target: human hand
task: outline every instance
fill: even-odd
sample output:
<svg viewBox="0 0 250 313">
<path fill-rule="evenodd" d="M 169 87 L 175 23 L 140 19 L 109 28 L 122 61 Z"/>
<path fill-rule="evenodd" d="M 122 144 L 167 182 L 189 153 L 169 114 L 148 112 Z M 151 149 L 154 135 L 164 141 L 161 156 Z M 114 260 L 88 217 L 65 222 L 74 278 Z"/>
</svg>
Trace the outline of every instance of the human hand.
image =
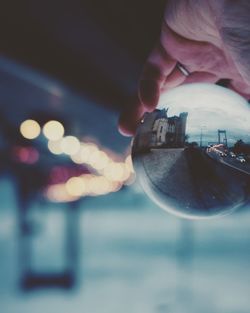
<svg viewBox="0 0 250 313">
<path fill-rule="evenodd" d="M 196 82 L 207 82 L 214 83 L 221 79 L 229 79 L 229 87 L 247 98 L 250 98 L 250 81 L 244 79 L 239 67 L 237 59 L 223 39 L 220 31 L 220 18 L 223 11 L 222 1 L 208 0 L 200 0 L 199 3 L 195 0 L 190 1 L 182 0 L 179 1 L 169 0 L 166 9 L 160 39 L 156 46 L 150 55 L 145 65 L 139 84 L 138 96 L 133 99 L 131 108 L 122 114 L 119 123 L 120 131 L 126 135 L 133 135 L 136 129 L 138 122 L 145 111 L 153 111 L 157 105 L 160 95 L 164 92 L 179 85 Z M 190 74 L 186 76 L 176 67 L 177 63 L 183 64 Z"/>
</svg>

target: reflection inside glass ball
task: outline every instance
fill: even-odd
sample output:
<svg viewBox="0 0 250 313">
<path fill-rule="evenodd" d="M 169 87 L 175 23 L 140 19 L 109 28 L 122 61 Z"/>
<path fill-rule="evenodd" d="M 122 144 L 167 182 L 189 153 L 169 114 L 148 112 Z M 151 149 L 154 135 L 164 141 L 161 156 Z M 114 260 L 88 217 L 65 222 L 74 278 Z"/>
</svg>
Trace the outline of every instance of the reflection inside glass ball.
<svg viewBox="0 0 250 313">
<path fill-rule="evenodd" d="M 152 200 L 165 210 L 181 217 L 194 219 L 203 218 L 208 218 L 227 214 L 248 204 L 250 197 L 250 110 L 247 101 L 235 93 L 225 88 L 209 84 L 191 84 L 178 87 L 162 96 L 156 110 L 150 113 L 145 113 L 137 130 L 132 147 L 132 155 L 134 167 L 144 190 Z"/>
</svg>

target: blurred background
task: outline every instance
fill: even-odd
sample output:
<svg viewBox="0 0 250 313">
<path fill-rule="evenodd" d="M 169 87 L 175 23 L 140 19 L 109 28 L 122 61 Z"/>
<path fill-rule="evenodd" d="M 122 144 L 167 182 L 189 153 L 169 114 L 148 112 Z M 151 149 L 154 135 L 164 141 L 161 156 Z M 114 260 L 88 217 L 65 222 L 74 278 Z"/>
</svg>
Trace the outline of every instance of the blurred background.
<svg viewBox="0 0 250 313">
<path fill-rule="evenodd" d="M 0 311 L 6 313 L 72 312 L 111 313 L 133 312 L 157 313 L 170 312 L 249 313 L 250 269 L 250 213 L 246 211 L 216 220 L 201 222 L 184 221 L 171 216 L 154 205 L 144 194 L 137 183 L 130 156 L 130 139 L 121 136 L 117 130 L 117 119 L 124 105 L 129 105 L 128 99 L 136 92 L 137 82 L 143 65 L 159 34 L 165 1 L 119 0 L 109 0 L 102 2 L 94 0 L 28 1 L 3 1 L 0 6 L 0 255 Z"/>
</svg>

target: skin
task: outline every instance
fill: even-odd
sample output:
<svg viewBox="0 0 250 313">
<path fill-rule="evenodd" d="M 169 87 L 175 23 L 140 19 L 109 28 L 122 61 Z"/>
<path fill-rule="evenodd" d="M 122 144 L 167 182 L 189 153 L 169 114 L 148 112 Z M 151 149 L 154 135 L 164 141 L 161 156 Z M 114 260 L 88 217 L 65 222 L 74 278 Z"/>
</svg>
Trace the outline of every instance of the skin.
<svg viewBox="0 0 250 313">
<path fill-rule="evenodd" d="M 224 0 L 169 0 L 167 3 L 160 39 L 149 56 L 142 73 L 138 88 L 138 94 L 131 100 L 133 104 L 130 109 L 122 113 L 119 123 L 119 129 L 122 134 L 130 136 L 134 135 L 138 122 L 145 111 L 153 111 L 156 107 L 161 93 L 165 92 L 170 89 L 183 84 L 198 82 L 204 82 L 215 83 L 221 79 L 226 79 L 230 81 L 228 87 L 232 89 L 248 99 L 250 99 L 250 82 L 242 72 L 242 66 L 229 46 L 223 41 L 221 33 L 221 23 L 223 12 Z M 192 74 L 187 77 L 182 74 L 176 67 L 178 61 Z"/>
</svg>

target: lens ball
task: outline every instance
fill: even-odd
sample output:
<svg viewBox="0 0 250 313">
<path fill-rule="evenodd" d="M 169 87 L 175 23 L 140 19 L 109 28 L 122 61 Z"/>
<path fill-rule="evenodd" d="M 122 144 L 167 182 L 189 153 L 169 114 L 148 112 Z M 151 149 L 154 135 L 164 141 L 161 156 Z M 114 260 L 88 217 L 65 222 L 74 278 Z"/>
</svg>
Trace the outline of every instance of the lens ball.
<svg viewBox="0 0 250 313">
<path fill-rule="evenodd" d="M 134 167 L 140 182 L 147 195 L 163 209 L 178 216 L 191 219 L 210 218 L 225 215 L 248 205 L 250 198 L 250 108 L 248 102 L 236 93 L 220 86 L 209 84 L 191 84 L 178 87 L 168 92 L 162 96 L 156 110 L 150 113 L 145 113 L 138 128 L 132 144 L 132 155 Z"/>
</svg>

